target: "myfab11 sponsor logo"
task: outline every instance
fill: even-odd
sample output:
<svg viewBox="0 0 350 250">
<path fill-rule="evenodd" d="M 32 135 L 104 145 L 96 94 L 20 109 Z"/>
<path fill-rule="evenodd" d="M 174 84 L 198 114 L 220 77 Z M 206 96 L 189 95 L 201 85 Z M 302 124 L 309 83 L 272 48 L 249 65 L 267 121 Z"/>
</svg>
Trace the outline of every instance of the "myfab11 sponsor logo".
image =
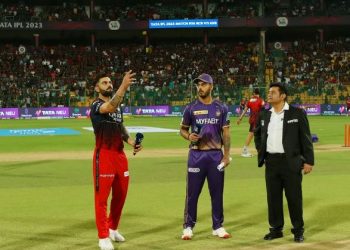
<svg viewBox="0 0 350 250">
<path fill-rule="evenodd" d="M 220 119 L 214 118 L 197 118 L 196 120 L 196 124 L 202 125 L 209 124 L 218 124 L 219 120 Z"/>
</svg>

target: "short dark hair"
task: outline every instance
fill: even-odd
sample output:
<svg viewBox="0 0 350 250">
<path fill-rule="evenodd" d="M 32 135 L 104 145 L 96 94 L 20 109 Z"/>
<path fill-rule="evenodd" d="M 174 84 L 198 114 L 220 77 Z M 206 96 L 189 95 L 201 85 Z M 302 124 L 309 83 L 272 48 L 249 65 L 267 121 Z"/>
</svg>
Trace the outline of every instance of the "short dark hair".
<svg viewBox="0 0 350 250">
<path fill-rule="evenodd" d="M 254 90 L 254 94 L 259 95 L 260 93 L 260 92 L 259 88 L 255 88 Z"/>
<path fill-rule="evenodd" d="M 270 84 L 270 88 L 273 87 L 278 87 L 279 89 L 280 94 L 286 94 L 284 95 L 288 96 L 287 90 L 285 84 L 277 82 L 278 83 L 274 83 Z"/>
<path fill-rule="evenodd" d="M 94 86 L 98 83 L 100 79 L 106 77 L 110 77 L 110 74 L 109 74 L 105 72 L 97 74 L 95 78 L 93 83 L 94 85 Z"/>
</svg>

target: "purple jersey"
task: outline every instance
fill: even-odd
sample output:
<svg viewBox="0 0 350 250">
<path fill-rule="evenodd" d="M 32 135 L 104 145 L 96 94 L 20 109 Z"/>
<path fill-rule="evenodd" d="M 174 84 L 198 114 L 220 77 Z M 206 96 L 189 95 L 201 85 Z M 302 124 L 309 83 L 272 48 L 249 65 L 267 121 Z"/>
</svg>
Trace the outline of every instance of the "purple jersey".
<svg viewBox="0 0 350 250">
<path fill-rule="evenodd" d="M 228 127 L 230 123 L 228 112 L 228 108 L 224 104 L 219 101 L 215 100 L 210 104 L 204 104 L 198 100 L 196 100 L 188 105 L 185 109 L 184 112 L 181 125 L 185 127 L 191 127 L 191 132 L 194 132 L 200 135 L 200 140 L 198 145 L 198 149 L 221 149 L 222 145 L 222 127 Z"/>
</svg>

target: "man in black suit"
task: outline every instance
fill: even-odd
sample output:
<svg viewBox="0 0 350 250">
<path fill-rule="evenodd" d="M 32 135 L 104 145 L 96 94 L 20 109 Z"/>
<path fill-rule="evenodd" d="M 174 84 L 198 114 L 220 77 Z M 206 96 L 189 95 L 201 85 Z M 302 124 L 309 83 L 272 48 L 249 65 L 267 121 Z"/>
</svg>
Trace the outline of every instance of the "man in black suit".
<svg viewBox="0 0 350 250">
<path fill-rule="evenodd" d="M 279 83 L 270 84 L 268 95 L 268 101 L 272 107 L 270 110 L 264 110 L 260 112 L 254 135 L 255 143 L 258 154 L 258 167 L 266 165 L 265 176 L 267 192 L 268 208 L 268 217 L 271 228 L 269 233 L 265 235 L 264 240 L 270 240 L 283 237 L 282 231 L 284 226 L 283 205 L 283 190 L 285 191 L 291 220 L 293 226 L 294 242 L 304 242 L 304 228 L 302 198 L 302 173 L 307 174 L 312 171 L 314 163 L 314 155 L 312 142 L 308 120 L 305 111 L 291 106 L 286 102 L 287 94 L 285 86 Z"/>
</svg>

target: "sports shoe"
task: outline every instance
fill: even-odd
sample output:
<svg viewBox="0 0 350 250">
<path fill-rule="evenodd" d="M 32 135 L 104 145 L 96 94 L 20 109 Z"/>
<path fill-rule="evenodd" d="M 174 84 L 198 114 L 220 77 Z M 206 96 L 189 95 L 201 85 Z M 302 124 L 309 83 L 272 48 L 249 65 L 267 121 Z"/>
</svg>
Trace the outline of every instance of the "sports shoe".
<svg viewBox="0 0 350 250">
<path fill-rule="evenodd" d="M 253 156 L 252 154 L 247 151 L 246 152 L 242 152 L 241 156 L 244 157 L 249 158 Z"/>
<path fill-rule="evenodd" d="M 213 236 L 217 236 L 224 239 L 231 238 L 231 235 L 227 232 L 226 231 L 223 227 L 221 227 L 217 229 L 212 231 Z"/>
<path fill-rule="evenodd" d="M 193 232 L 191 227 L 188 227 L 183 230 L 182 239 L 185 240 L 191 240 L 192 236 L 193 236 Z"/>
<path fill-rule="evenodd" d="M 119 230 L 115 230 L 109 229 L 109 238 L 116 242 L 124 242 L 125 240 L 125 238 L 117 231 Z"/>
<path fill-rule="evenodd" d="M 98 244 L 101 250 L 114 250 L 114 247 L 110 239 L 109 238 L 105 238 L 103 239 L 99 239 L 99 244 Z"/>
<path fill-rule="evenodd" d="M 245 146 L 244 145 L 241 155 L 242 157 L 246 157 L 247 158 L 252 157 L 252 154 L 249 152 L 247 147 Z"/>
</svg>

